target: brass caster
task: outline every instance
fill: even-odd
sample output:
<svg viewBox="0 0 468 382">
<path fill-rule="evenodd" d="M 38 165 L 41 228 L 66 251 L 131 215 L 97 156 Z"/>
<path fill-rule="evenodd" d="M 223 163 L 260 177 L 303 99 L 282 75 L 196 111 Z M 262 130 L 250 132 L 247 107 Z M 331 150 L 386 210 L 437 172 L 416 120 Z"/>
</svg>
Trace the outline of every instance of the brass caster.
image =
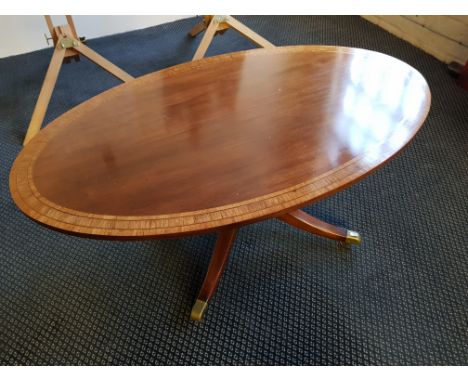
<svg viewBox="0 0 468 382">
<path fill-rule="evenodd" d="M 354 231 L 348 230 L 345 242 L 346 244 L 350 244 L 359 245 L 361 242 L 361 237 L 359 233 Z"/>
<path fill-rule="evenodd" d="M 198 321 L 202 320 L 205 311 L 208 305 L 209 304 L 205 301 L 197 299 L 192 309 L 191 314 L 191 320 Z"/>
</svg>

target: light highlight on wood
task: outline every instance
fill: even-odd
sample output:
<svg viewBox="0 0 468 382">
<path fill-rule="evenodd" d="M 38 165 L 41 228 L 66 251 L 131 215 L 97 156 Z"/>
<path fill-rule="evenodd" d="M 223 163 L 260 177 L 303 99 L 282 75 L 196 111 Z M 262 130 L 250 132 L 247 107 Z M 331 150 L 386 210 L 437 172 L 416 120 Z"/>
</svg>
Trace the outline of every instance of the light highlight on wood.
<svg viewBox="0 0 468 382">
<path fill-rule="evenodd" d="M 412 139 L 422 124 L 429 110 L 430 93 L 424 78 L 406 63 L 379 53 L 351 48 L 312 46 L 300 46 L 241 52 L 190 62 L 147 75 L 104 92 L 69 111 L 46 127 L 23 150 L 15 161 L 10 176 L 10 187 L 14 201 L 26 215 L 52 228 L 79 235 L 107 238 L 137 239 L 176 236 L 220 229 L 227 226 L 247 224 L 291 212 L 351 185 L 378 168 L 395 155 Z"/>
</svg>

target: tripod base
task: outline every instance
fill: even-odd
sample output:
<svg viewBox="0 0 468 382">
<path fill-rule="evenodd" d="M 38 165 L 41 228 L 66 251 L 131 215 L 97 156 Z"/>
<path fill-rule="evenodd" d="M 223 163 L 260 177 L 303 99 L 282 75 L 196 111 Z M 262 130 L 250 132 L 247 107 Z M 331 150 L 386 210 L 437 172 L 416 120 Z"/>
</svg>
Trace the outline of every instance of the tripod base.
<svg viewBox="0 0 468 382">
<path fill-rule="evenodd" d="M 213 296 L 217 288 L 229 258 L 230 253 L 236 237 L 238 228 L 236 227 L 230 227 L 220 231 L 210 263 L 204 280 L 196 301 L 191 312 L 191 320 L 198 321 L 202 320 L 208 306 L 209 301 Z M 343 243 L 359 245 L 361 241 L 360 235 L 356 232 L 340 227 L 335 226 L 320 220 L 308 214 L 301 210 L 297 210 L 278 217 L 282 221 L 297 228 L 313 234 L 335 240 Z"/>
</svg>

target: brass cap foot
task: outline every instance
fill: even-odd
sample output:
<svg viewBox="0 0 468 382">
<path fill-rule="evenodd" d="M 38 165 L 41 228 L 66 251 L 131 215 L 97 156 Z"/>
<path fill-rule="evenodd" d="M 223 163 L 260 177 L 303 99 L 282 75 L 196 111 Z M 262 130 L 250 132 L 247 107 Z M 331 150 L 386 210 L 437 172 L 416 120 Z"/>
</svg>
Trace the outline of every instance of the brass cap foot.
<svg viewBox="0 0 468 382">
<path fill-rule="evenodd" d="M 348 230 L 345 242 L 346 244 L 350 244 L 359 245 L 361 242 L 361 237 L 359 233 L 354 231 Z"/>
<path fill-rule="evenodd" d="M 205 301 L 197 299 L 192 309 L 191 314 L 191 320 L 198 321 L 202 320 L 205 311 L 208 305 L 209 304 Z"/>
</svg>

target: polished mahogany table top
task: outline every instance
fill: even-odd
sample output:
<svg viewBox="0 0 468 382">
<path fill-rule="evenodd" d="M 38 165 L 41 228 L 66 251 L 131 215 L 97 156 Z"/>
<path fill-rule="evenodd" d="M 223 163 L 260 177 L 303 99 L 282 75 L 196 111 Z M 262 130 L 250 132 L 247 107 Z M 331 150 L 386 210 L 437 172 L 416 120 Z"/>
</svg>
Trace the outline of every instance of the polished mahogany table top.
<svg viewBox="0 0 468 382">
<path fill-rule="evenodd" d="M 380 166 L 396 154 L 411 140 L 426 118 L 430 103 L 430 91 L 423 76 L 409 65 L 392 57 L 368 50 L 326 46 L 296 46 L 265 50 L 254 50 L 224 55 L 187 63 L 149 74 L 109 90 L 72 109 L 48 125 L 24 148 L 14 163 L 10 176 L 10 187 L 14 201 L 26 215 L 49 227 L 70 233 L 108 238 L 146 238 L 172 236 L 208 231 L 235 224 L 244 224 L 280 215 L 330 195 L 354 183 Z"/>
</svg>

